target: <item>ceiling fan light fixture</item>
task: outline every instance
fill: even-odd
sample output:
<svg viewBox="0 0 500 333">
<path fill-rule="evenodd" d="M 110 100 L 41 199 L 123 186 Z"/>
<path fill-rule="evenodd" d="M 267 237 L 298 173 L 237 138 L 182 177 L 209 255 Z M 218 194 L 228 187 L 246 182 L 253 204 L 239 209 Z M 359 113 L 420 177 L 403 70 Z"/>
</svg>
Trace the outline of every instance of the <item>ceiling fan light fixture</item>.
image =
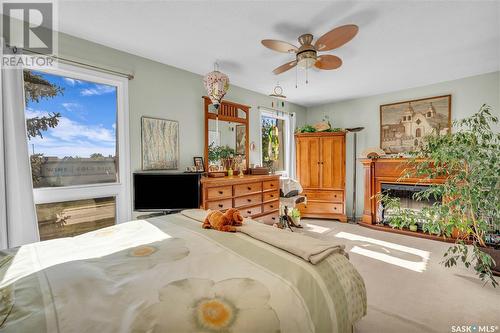
<svg viewBox="0 0 500 333">
<path fill-rule="evenodd" d="M 310 68 L 314 65 L 317 59 L 317 55 L 316 51 L 312 50 L 308 50 L 302 52 L 298 54 L 297 55 L 298 66 L 305 69 Z"/>
</svg>

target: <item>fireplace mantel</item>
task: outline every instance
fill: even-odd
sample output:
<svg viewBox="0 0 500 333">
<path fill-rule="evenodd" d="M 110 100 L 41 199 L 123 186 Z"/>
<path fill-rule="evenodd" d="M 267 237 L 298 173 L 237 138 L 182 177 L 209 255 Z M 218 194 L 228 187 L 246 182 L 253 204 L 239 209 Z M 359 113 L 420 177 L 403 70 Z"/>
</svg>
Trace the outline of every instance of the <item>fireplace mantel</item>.
<svg viewBox="0 0 500 333">
<path fill-rule="evenodd" d="M 377 209 L 378 205 L 377 196 L 381 191 L 382 183 L 395 183 L 416 185 L 417 184 L 429 184 L 444 183 L 444 178 L 431 179 L 415 177 L 402 178 L 408 167 L 408 159 L 404 158 L 380 158 L 376 159 L 360 159 L 364 169 L 364 206 L 362 219 L 362 223 L 366 225 L 373 225 L 377 223 Z"/>
</svg>

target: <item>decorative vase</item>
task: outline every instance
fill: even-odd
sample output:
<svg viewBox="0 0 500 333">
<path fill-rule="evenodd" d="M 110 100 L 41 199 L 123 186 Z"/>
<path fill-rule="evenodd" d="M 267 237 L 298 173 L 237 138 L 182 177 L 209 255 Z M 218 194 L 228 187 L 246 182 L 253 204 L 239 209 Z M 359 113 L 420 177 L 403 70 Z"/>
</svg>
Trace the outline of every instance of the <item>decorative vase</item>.
<svg viewBox="0 0 500 333">
<path fill-rule="evenodd" d="M 233 171 L 231 167 L 227 170 L 227 172 L 229 177 L 232 177 L 233 175 Z"/>
</svg>

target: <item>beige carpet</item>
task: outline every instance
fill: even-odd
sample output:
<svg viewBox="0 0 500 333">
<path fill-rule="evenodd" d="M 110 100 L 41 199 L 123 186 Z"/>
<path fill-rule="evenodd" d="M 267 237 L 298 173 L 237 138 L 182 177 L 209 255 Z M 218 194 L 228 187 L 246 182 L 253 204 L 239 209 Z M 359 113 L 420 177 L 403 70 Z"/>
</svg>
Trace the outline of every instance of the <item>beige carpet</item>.
<svg viewBox="0 0 500 333">
<path fill-rule="evenodd" d="M 464 267 L 446 268 L 441 264 L 443 253 L 449 244 L 441 242 L 373 230 L 356 225 L 324 220 L 306 219 L 302 221 L 305 226 L 304 232 L 314 237 L 345 243 L 351 261 L 364 278 L 367 290 L 368 304 L 368 314 L 355 327 L 356 333 L 375 332 L 403 332 L 407 333 L 420 332 L 452 332 L 452 325 L 490 325 L 500 327 L 500 287 L 494 288 L 489 285 L 484 285 L 473 273 Z"/>
</svg>

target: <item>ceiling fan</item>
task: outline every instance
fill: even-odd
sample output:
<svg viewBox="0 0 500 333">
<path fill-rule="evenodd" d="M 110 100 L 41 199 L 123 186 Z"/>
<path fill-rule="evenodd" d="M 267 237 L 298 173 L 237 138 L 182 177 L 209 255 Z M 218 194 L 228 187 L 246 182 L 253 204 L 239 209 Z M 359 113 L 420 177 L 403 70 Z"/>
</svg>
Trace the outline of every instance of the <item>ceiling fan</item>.
<svg viewBox="0 0 500 333">
<path fill-rule="evenodd" d="M 337 27 L 321 36 L 313 45 L 313 34 L 303 34 L 297 38 L 301 46 L 297 47 L 287 42 L 278 40 L 266 39 L 260 41 L 264 46 L 272 50 L 285 53 L 295 53 L 296 59 L 280 66 L 273 70 L 274 75 L 280 74 L 298 65 L 299 67 L 308 69 L 314 66 L 318 69 L 323 70 L 331 70 L 339 68 L 342 64 L 342 60 L 337 56 L 326 54 L 318 55 L 318 52 L 329 51 L 340 47 L 348 42 L 355 37 L 359 29 L 357 25 L 351 24 Z"/>
</svg>

